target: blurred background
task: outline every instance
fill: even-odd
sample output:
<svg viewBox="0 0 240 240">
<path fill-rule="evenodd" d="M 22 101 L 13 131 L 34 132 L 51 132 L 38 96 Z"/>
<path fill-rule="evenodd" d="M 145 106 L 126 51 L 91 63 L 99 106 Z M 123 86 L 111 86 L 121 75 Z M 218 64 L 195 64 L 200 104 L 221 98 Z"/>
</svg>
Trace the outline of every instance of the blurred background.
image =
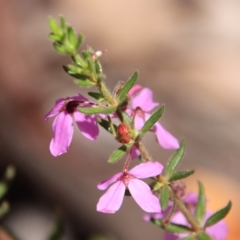
<svg viewBox="0 0 240 240">
<path fill-rule="evenodd" d="M 179 139 L 183 138 L 187 139 L 187 153 L 180 169 L 196 169 L 196 174 L 187 180 L 188 191 L 196 191 L 198 178 L 205 184 L 210 209 L 214 211 L 225 205 L 230 198 L 233 202 L 233 209 L 227 218 L 230 234 L 228 240 L 235 240 L 240 233 L 239 222 L 240 205 L 238 206 L 240 196 L 239 187 L 240 149 L 239 145 L 240 127 L 240 84 L 239 80 L 240 68 L 240 0 L 183 0 L 153 1 L 125 0 L 118 1 L 46 0 L 1 1 L 0 12 L 0 97 L 0 165 L 2 172 L 9 163 L 17 167 L 17 176 L 7 197 L 11 204 L 11 211 L 3 220 L 21 240 L 45 240 L 51 230 L 57 209 L 62 209 L 68 226 L 64 240 L 88 239 L 95 234 L 105 234 L 114 240 L 147 239 L 161 239 L 161 230 L 150 224 L 142 221 L 143 212 L 131 198 L 126 198 L 119 212 L 114 215 L 106 215 L 96 212 L 96 204 L 102 192 L 96 189 L 98 182 L 119 171 L 123 162 L 112 165 L 107 164 L 108 155 L 120 144 L 113 142 L 111 136 L 103 131 L 95 142 L 90 142 L 76 130 L 69 152 L 55 159 L 49 152 L 49 144 L 53 134 L 51 128 L 52 120 L 45 122 L 43 118 L 53 105 L 56 99 L 87 92 L 76 87 L 62 69 L 63 64 L 69 63 L 70 59 L 56 53 L 47 37 L 49 31 L 47 19 L 50 15 L 57 18 L 62 13 L 77 32 L 81 31 L 85 33 L 84 47 L 90 45 L 96 50 L 109 50 L 100 58 L 111 90 L 117 82 L 127 80 L 135 70 L 140 70 L 139 84 L 154 89 L 154 99 L 166 105 L 166 111 L 161 121 L 164 126 Z M 149 134 L 145 140 L 149 150 L 155 159 L 165 163 L 173 152 L 160 149 L 153 136 Z"/>
</svg>

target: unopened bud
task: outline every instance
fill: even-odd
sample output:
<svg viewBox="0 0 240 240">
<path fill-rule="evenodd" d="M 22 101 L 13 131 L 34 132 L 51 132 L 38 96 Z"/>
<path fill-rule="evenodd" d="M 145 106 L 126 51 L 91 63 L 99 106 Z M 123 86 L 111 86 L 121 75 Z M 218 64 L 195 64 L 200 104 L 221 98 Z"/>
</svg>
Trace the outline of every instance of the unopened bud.
<svg viewBox="0 0 240 240">
<path fill-rule="evenodd" d="M 128 127 L 124 124 L 123 123 L 119 125 L 117 129 L 117 140 L 122 143 L 129 143 L 131 140 L 130 133 Z"/>
</svg>

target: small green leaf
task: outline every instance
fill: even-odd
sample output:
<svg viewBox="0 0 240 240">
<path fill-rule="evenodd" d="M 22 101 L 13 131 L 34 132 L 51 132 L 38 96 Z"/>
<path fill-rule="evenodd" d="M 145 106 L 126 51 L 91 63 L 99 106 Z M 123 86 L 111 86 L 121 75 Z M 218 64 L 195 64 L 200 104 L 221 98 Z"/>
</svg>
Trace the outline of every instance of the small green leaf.
<svg viewBox="0 0 240 240">
<path fill-rule="evenodd" d="M 127 112 L 122 112 L 122 114 L 124 122 L 125 123 L 129 126 L 133 125 L 132 124 L 132 119 Z"/>
<path fill-rule="evenodd" d="M 97 100 L 99 101 L 97 102 L 101 102 L 105 100 L 104 96 L 102 96 L 104 95 L 98 92 L 88 92 L 88 95 L 92 97 Z"/>
<path fill-rule="evenodd" d="M 54 34 L 52 33 L 51 32 L 48 36 L 50 40 L 56 41 L 57 43 L 61 43 L 62 37 Z"/>
<path fill-rule="evenodd" d="M 232 205 L 231 201 L 230 200 L 226 207 L 223 208 L 216 212 L 210 217 L 207 220 L 204 226 L 204 228 L 210 227 L 211 226 L 215 224 L 224 218 L 228 214 L 230 210 Z"/>
<path fill-rule="evenodd" d="M 198 182 L 198 186 L 199 190 L 198 195 L 198 199 L 197 204 L 195 210 L 195 214 L 194 214 L 196 218 L 200 224 L 202 223 L 205 217 L 206 209 L 206 200 L 204 188 L 201 182 Z"/>
<path fill-rule="evenodd" d="M 69 41 L 74 48 L 75 48 L 77 41 L 75 33 L 73 27 L 70 27 L 70 25 L 67 29 L 68 37 Z"/>
<path fill-rule="evenodd" d="M 100 62 L 97 58 L 95 61 L 95 65 L 96 73 L 99 73 L 97 74 L 102 73 L 102 67 Z"/>
<path fill-rule="evenodd" d="M 160 197 L 160 202 L 162 209 L 163 210 L 164 210 L 168 207 L 169 199 L 169 195 L 170 195 L 169 191 L 169 187 L 166 185 L 165 185 L 161 188 Z"/>
<path fill-rule="evenodd" d="M 143 134 L 145 133 L 152 128 L 153 125 L 160 119 L 163 114 L 164 110 L 164 105 L 162 105 L 156 112 L 152 114 L 150 118 L 146 121 L 142 129 L 141 128 L 141 133 Z"/>
<path fill-rule="evenodd" d="M 109 163 L 115 163 L 122 158 L 124 154 L 125 154 L 129 147 L 125 145 L 122 145 L 121 147 L 114 151 L 111 155 L 108 160 Z"/>
<path fill-rule="evenodd" d="M 201 232 L 201 233 L 197 235 L 197 240 L 212 240 L 212 239 L 209 235 L 204 232 Z"/>
<path fill-rule="evenodd" d="M 79 80 L 81 79 L 77 80 L 74 81 L 76 85 L 80 86 L 81 87 L 92 87 L 96 85 L 96 84 L 87 79 L 83 80 Z M 74 75 L 73 77 L 75 77 Z"/>
<path fill-rule="evenodd" d="M 75 47 L 76 50 L 80 47 L 84 39 L 84 36 L 81 32 L 78 36 Z"/>
<path fill-rule="evenodd" d="M 84 68 L 84 65 L 86 68 L 87 65 L 81 57 L 80 55 L 76 54 L 72 57 L 72 59 L 74 62 L 75 63 L 82 68 Z"/>
<path fill-rule="evenodd" d="M 117 97 L 119 101 L 123 100 L 126 96 L 131 88 L 133 87 L 135 83 L 138 78 L 138 72 L 136 71 L 126 83 L 120 91 Z"/>
<path fill-rule="evenodd" d="M 195 236 L 189 236 L 185 237 L 178 240 L 195 240 Z"/>
<path fill-rule="evenodd" d="M 187 170 L 183 171 L 180 171 L 176 173 L 173 173 L 169 180 L 170 182 L 185 178 L 193 174 L 194 172 L 194 170 Z"/>
<path fill-rule="evenodd" d="M 183 157 L 185 150 L 185 141 L 182 141 L 180 145 L 180 147 L 171 158 L 168 163 L 166 169 L 166 175 L 170 178 L 172 175 L 174 171 L 177 167 L 181 161 Z"/>
<path fill-rule="evenodd" d="M 101 108 L 97 107 L 91 108 L 80 108 L 79 106 L 78 110 L 83 113 L 86 114 L 108 114 L 112 113 L 117 109 L 114 107 L 109 107 Z"/>
<path fill-rule="evenodd" d="M 53 45 L 54 48 L 57 52 L 62 54 L 66 54 L 66 51 L 64 46 L 62 45 L 57 44 L 59 43 L 54 42 Z"/>
<path fill-rule="evenodd" d="M 87 51 L 83 50 L 82 53 L 82 55 L 85 61 L 86 61 L 91 58 L 91 54 Z"/>
<path fill-rule="evenodd" d="M 49 17 L 48 21 L 50 29 L 51 29 L 52 33 L 53 33 L 58 36 L 61 36 L 62 35 L 62 31 L 61 28 L 53 17 Z"/>
<path fill-rule="evenodd" d="M 192 231 L 189 227 L 179 224 L 170 223 L 166 225 L 163 224 L 161 220 L 155 219 L 151 219 L 152 222 L 156 225 L 169 232 L 176 233 L 190 233 Z"/>
<path fill-rule="evenodd" d="M 110 123 L 108 121 L 104 119 L 98 118 L 97 120 L 100 125 L 106 130 L 110 133 L 112 134 L 111 127 L 110 128 Z M 116 133 L 117 131 L 117 127 L 114 123 L 113 126 L 115 130 Z"/>
<path fill-rule="evenodd" d="M 82 73 L 82 69 L 78 66 L 72 65 L 73 64 L 68 64 L 68 66 L 66 67 L 64 66 L 69 74 L 81 74 Z"/>
<path fill-rule="evenodd" d="M 67 24 L 65 18 L 62 16 L 60 16 L 60 25 L 62 29 L 66 30 L 67 28 Z"/>
</svg>

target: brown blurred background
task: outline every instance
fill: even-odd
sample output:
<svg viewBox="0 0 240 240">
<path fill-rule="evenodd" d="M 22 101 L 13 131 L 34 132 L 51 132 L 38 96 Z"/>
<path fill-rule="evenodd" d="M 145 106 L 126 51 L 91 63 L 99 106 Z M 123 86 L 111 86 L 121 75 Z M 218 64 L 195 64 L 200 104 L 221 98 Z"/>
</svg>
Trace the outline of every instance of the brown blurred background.
<svg viewBox="0 0 240 240">
<path fill-rule="evenodd" d="M 143 212 L 130 198 L 126 198 L 120 211 L 114 215 L 105 215 L 95 211 L 96 204 L 102 193 L 96 189 L 97 183 L 117 172 L 121 168 L 122 162 L 112 165 L 107 164 L 106 160 L 111 152 L 118 146 L 104 130 L 96 142 L 91 142 L 83 137 L 79 131 L 75 131 L 73 142 L 68 153 L 57 158 L 52 157 L 48 147 L 52 136 L 51 121 L 45 122 L 43 118 L 53 105 L 55 100 L 61 97 L 71 96 L 80 91 L 87 92 L 76 87 L 62 69 L 62 64 L 70 62 L 69 58 L 57 54 L 52 48 L 51 43 L 46 37 L 49 32 L 47 17 L 63 14 L 69 23 L 75 26 L 76 31 L 85 32 L 84 48 L 89 45 L 98 50 L 109 49 L 101 58 L 110 89 L 120 80 L 126 80 L 137 68 L 140 72 L 139 83 L 154 89 L 155 100 L 166 104 L 166 110 L 162 122 L 167 129 L 180 139 L 184 137 L 187 141 L 187 153 L 181 169 L 196 169 L 196 175 L 187 181 L 190 190 L 196 190 L 196 180 L 199 179 L 205 184 L 210 208 L 216 210 L 226 204 L 229 199 L 233 199 L 233 210 L 227 218 L 230 234 L 228 239 L 236 240 L 240 234 L 239 221 L 239 182 L 240 90 L 239 76 L 240 72 L 240 0 L 177 0 L 153 1 L 125 0 L 118 1 L 70 0 L 16 0 L 6 1 L 2 0 L 0 10 L 0 48 L 1 52 L 0 65 L 0 157 L 2 170 L 10 162 L 17 167 L 18 175 L 9 198 L 12 204 L 12 210 L 5 220 L 21 239 L 28 240 L 46 239 L 56 207 L 63 209 L 70 226 L 70 232 L 64 239 L 85 239 L 94 233 L 105 233 L 119 240 L 128 240 L 161 239 L 161 231 L 151 224 L 147 224 L 141 220 Z M 145 140 L 155 160 L 165 162 L 173 152 L 161 149 L 156 142 L 151 134 Z"/>
</svg>

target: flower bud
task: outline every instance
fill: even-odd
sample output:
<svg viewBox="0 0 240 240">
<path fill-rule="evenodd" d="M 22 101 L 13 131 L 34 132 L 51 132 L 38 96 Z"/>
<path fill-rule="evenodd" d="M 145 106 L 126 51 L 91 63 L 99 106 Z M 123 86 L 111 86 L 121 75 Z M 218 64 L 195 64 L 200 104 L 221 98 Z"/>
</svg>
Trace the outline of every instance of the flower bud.
<svg viewBox="0 0 240 240">
<path fill-rule="evenodd" d="M 132 140 L 131 139 L 130 133 L 128 127 L 124 124 L 122 123 L 118 126 L 117 131 L 117 140 L 122 143 L 128 143 Z"/>
</svg>

